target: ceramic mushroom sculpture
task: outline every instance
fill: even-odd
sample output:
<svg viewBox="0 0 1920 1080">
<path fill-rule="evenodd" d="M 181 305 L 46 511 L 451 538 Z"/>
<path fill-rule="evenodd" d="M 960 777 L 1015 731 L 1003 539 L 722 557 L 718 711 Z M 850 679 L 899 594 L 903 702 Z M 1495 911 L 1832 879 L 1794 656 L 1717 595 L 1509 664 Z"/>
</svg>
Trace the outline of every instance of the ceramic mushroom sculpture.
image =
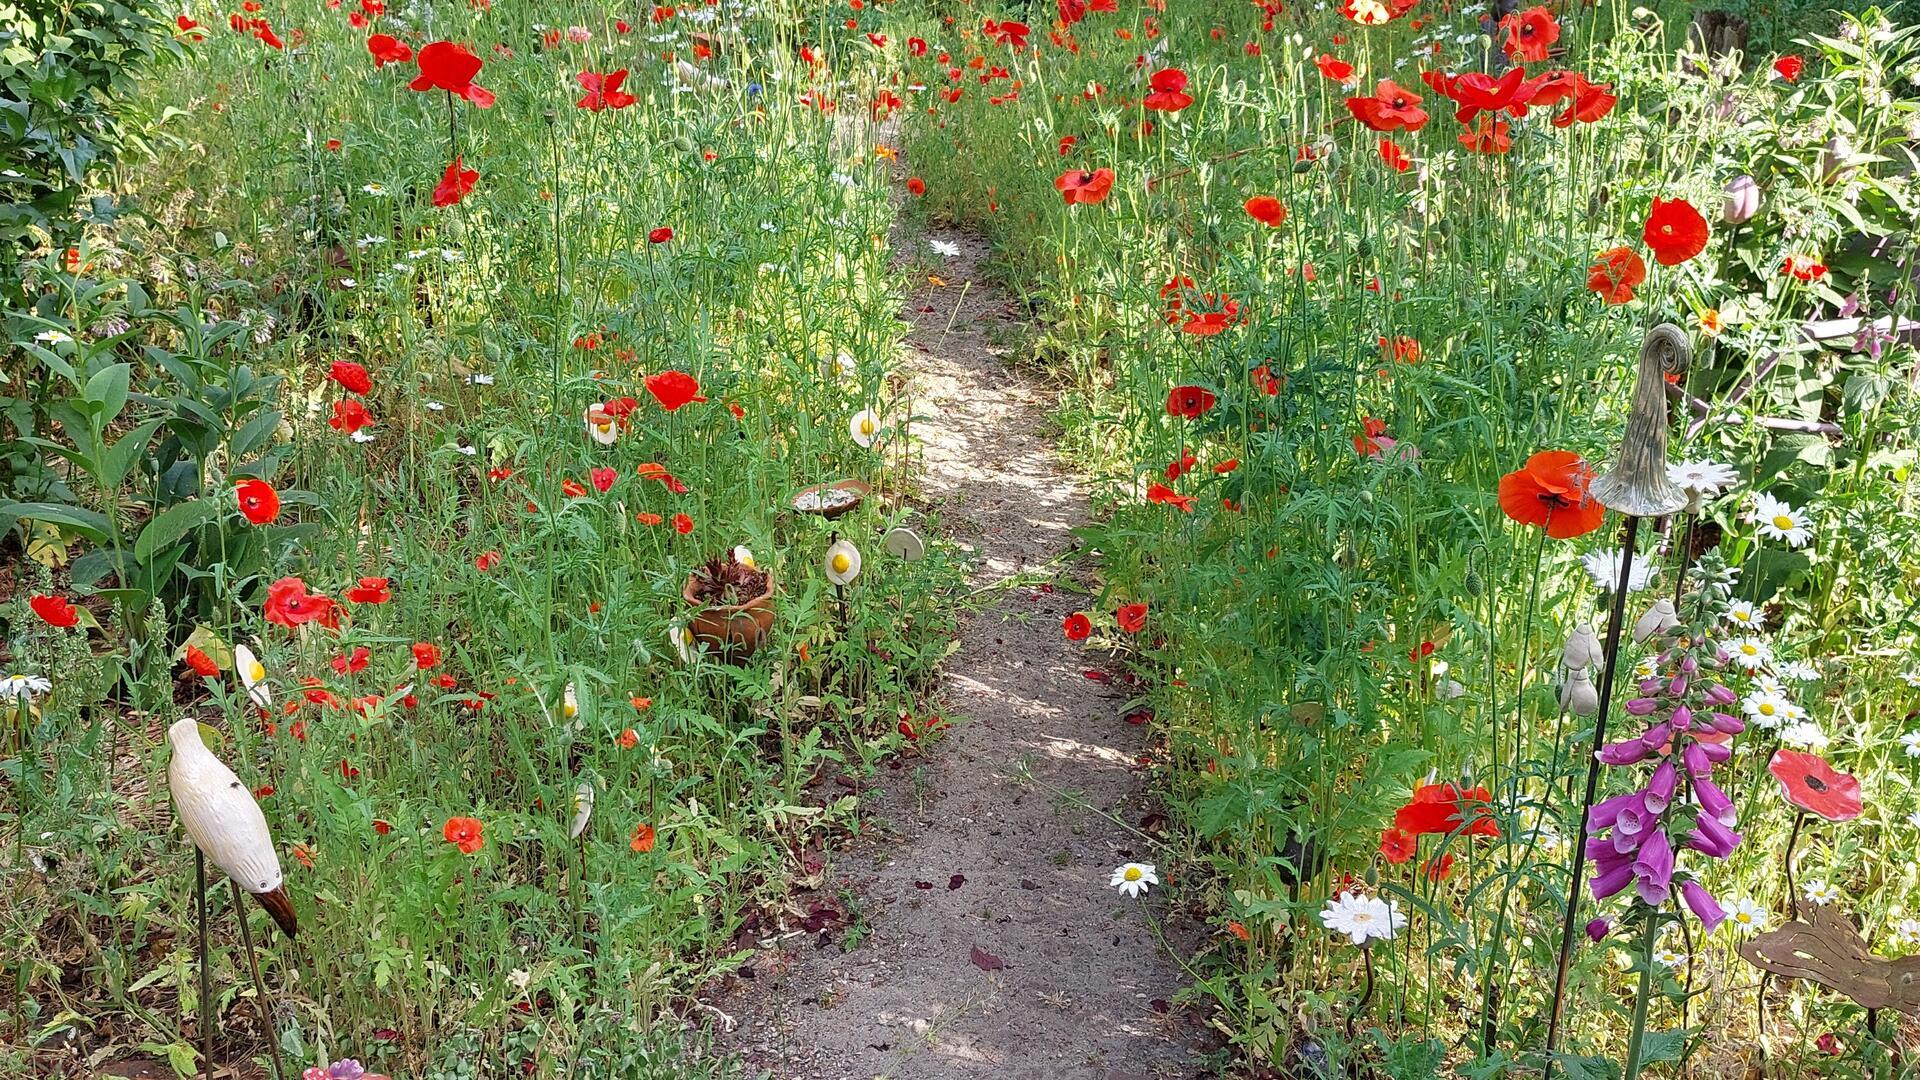
<svg viewBox="0 0 1920 1080">
<path fill-rule="evenodd" d="M 205 745 L 196 720 L 187 717 L 174 723 L 167 732 L 172 754 L 168 769 L 169 784 L 178 818 L 195 845 L 213 865 L 233 879 L 243 890 L 256 898 L 290 939 L 297 934 L 296 914 L 283 885 L 283 875 L 265 817 L 250 791 Z"/>
</svg>

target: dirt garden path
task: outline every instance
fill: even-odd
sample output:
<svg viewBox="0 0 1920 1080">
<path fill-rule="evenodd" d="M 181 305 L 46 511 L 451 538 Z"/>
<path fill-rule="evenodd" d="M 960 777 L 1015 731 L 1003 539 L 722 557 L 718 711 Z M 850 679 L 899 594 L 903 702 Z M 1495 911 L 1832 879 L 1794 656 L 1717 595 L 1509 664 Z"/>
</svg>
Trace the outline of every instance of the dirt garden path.
<svg viewBox="0 0 1920 1080">
<path fill-rule="evenodd" d="M 1180 974 L 1142 916 L 1164 914 L 1157 892 L 1142 905 L 1107 886 L 1114 866 L 1154 856 L 1135 827 L 1148 808 L 1135 764 L 1147 731 L 1123 721 L 1121 688 L 1086 678 L 1099 659 L 1064 639 L 1060 621 L 1089 602 L 1058 566 L 1087 510 L 1087 494 L 1051 451 L 1047 394 L 1002 361 L 999 352 L 1023 330 L 1010 297 L 982 274 L 984 246 L 969 236 L 935 234 L 960 254 L 937 259 L 943 287 L 921 280 L 904 313 L 912 325 L 905 360 L 925 463 L 924 494 L 950 539 L 974 554 L 970 585 L 983 592 L 983 606 L 964 620 L 959 648 L 948 660 L 935 707 L 957 725 L 923 763 L 911 761 L 868 798 L 871 817 L 887 832 L 835 857 L 822 894 L 851 890 L 870 935 L 850 952 L 803 933 L 756 960 L 748 1001 L 723 1003 L 741 1023 L 725 1042 L 748 1063 L 780 1080 L 900 1080 L 985 1076 L 1038 1080 L 1144 1080 L 1202 1076 L 1186 1043 L 1200 1033 L 1181 1010 L 1167 1008 Z M 1000 585 L 1012 576 L 1037 574 L 1061 586 Z"/>
</svg>

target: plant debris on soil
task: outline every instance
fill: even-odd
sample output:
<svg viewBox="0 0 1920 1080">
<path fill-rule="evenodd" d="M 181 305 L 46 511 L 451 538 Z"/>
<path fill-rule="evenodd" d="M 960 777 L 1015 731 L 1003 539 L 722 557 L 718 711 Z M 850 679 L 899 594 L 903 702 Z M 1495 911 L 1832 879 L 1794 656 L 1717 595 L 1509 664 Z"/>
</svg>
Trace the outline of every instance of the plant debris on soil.
<svg viewBox="0 0 1920 1080">
<path fill-rule="evenodd" d="M 766 572 L 738 561 L 729 553 L 710 559 L 694 573 L 693 595 L 698 602 L 709 605 L 738 606 L 758 598 L 767 591 L 769 578 Z"/>
</svg>

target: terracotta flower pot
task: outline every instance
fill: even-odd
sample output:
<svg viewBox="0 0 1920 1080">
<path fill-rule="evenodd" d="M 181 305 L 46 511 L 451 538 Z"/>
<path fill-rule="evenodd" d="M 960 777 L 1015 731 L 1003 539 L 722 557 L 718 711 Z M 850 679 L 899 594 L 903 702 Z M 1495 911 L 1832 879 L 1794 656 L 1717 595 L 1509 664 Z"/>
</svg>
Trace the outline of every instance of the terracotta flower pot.
<svg viewBox="0 0 1920 1080">
<path fill-rule="evenodd" d="M 683 598 L 697 607 L 687 624 L 697 642 L 706 646 L 728 663 L 742 663 L 756 651 L 772 627 L 775 614 L 773 577 L 769 571 L 765 592 L 740 605 L 703 605 L 696 593 L 696 577 L 690 573 L 683 589 Z"/>
</svg>

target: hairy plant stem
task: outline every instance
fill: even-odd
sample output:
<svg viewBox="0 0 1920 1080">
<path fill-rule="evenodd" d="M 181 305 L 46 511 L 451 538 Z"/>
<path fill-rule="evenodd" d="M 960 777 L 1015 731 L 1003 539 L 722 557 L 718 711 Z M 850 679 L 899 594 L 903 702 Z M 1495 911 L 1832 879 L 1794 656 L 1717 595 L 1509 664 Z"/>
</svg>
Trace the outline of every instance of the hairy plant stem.
<svg viewBox="0 0 1920 1080">
<path fill-rule="evenodd" d="M 1633 1011 L 1628 1053 L 1624 1076 L 1626 1080 L 1637 1080 L 1643 1063 L 1643 1039 L 1652 987 L 1653 951 L 1658 924 L 1658 912 L 1649 910 L 1641 936 L 1639 951 L 1641 970 Z"/>
</svg>

